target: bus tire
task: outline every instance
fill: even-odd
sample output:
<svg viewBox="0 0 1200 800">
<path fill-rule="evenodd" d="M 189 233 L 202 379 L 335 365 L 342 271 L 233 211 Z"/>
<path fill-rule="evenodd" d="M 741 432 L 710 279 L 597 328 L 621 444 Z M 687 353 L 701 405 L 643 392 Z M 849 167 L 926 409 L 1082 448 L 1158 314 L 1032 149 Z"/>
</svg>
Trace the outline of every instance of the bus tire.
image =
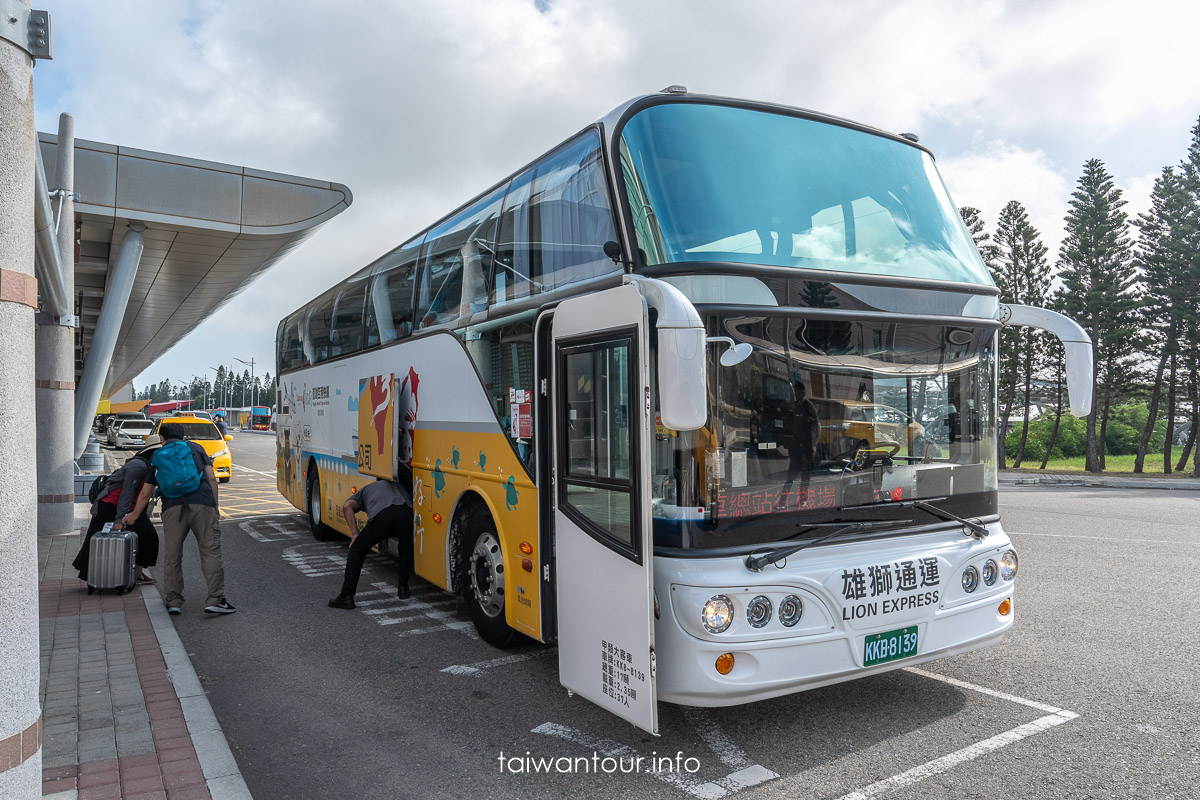
<svg viewBox="0 0 1200 800">
<path fill-rule="evenodd" d="M 506 648 L 514 642 L 517 633 L 507 624 L 505 610 L 506 603 L 503 555 L 495 525 L 486 507 L 478 506 L 469 512 L 466 534 L 463 538 L 465 575 L 462 585 L 473 623 L 482 640 L 498 648 Z"/>
<path fill-rule="evenodd" d="M 311 530 L 314 538 L 318 541 L 327 541 L 334 538 L 336 531 L 324 524 L 321 518 L 321 510 L 323 506 L 320 489 L 319 473 L 315 465 L 309 471 L 306 498 L 306 504 Z"/>
</svg>

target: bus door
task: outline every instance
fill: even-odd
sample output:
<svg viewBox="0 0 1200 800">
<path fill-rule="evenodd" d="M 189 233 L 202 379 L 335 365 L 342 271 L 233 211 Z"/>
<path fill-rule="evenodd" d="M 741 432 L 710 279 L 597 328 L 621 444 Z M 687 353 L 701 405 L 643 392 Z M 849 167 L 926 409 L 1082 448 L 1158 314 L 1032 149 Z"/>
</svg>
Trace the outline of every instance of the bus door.
<svg viewBox="0 0 1200 800">
<path fill-rule="evenodd" d="M 650 503 L 648 484 L 651 435 L 649 411 L 648 328 L 646 305 L 635 286 L 628 285 L 568 300 L 558 305 L 554 317 L 553 432 L 555 436 L 554 491 L 555 558 L 560 680 L 565 687 L 647 731 L 657 734 Z"/>
</svg>

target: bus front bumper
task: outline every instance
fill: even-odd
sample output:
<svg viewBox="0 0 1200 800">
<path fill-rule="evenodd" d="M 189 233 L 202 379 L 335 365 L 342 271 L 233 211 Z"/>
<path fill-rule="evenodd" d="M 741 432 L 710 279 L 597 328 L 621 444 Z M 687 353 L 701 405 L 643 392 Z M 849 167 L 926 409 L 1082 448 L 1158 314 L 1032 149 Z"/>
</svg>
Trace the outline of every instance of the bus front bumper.
<svg viewBox="0 0 1200 800">
<path fill-rule="evenodd" d="M 865 634 L 840 628 L 806 636 L 733 643 L 705 641 L 690 635 L 666 614 L 656 627 L 657 691 L 658 700 L 690 706 L 717 707 L 749 703 L 869 676 L 983 648 L 999 641 L 1014 622 L 1011 583 L 1005 591 L 966 605 L 937 611 L 920 620 L 907 623 L 918 627 L 918 649 L 916 655 L 867 667 L 863 666 Z M 727 652 L 734 656 L 734 665 L 729 674 L 721 675 L 716 668 L 717 658 Z M 998 607 L 1005 599 L 1009 603 L 1007 615 L 1002 615 Z"/>
</svg>

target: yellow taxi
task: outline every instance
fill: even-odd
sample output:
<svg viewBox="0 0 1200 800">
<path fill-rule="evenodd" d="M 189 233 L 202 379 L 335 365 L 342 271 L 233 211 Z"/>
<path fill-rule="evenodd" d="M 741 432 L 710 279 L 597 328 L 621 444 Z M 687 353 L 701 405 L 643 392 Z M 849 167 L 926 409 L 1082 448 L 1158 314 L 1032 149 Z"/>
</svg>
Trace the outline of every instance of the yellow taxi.
<svg viewBox="0 0 1200 800">
<path fill-rule="evenodd" d="M 202 446 L 213 462 L 214 472 L 220 483 L 227 483 L 231 478 L 232 459 L 226 443 L 232 440 L 232 435 L 222 436 L 213 422 L 192 415 L 167 417 L 159 420 L 154 432 L 157 436 L 163 424 L 171 424 L 177 426 L 181 431 L 185 440 L 193 441 Z"/>
<path fill-rule="evenodd" d="M 888 449 L 894 456 L 903 449 L 907 455 L 918 449 L 916 445 L 924 436 L 925 430 L 923 426 L 898 409 L 886 405 L 848 400 L 815 399 L 822 429 L 821 441 L 832 449 L 847 453 L 853 453 L 860 449 Z"/>
</svg>

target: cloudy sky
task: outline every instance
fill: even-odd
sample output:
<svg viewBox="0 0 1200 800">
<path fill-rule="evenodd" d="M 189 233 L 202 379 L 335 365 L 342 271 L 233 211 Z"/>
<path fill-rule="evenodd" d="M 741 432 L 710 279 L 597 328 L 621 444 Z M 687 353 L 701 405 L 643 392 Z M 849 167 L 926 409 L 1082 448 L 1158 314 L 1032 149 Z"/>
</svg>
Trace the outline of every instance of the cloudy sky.
<svg viewBox="0 0 1200 800">
<path fill-rule="evenodd" d="M 1195 32 L 1200 29 L 1200 4 L 1154 0 L 863 1 L 709 0 L 202 0 L 34 0 L 53 17 L 55 59 L 35 67 L 38 130 L 54 132 L 60 111 L 75 115 L 77 137 L 344 183 L 354 194 L 354 204 L 141 375 L 134 385 L 190 379 L 193 364 L 236 357 L 273 365 L 274 328 L 282 316 L 620 103 L 677 82 L 697 92 L 771 101 L 832 113 L 892 131 L 915 131 L 933 151 L 956 203 L 980 207 L 990 229 L 1007 200 L 1022 201 L 1053 254 L 1057 254 L 1067 202 L 1085 159 L 1103 159 L 1135 212 L 1146 209 L 1154 176 L 1182 159 L 1200 113 L 1200 78 L 1194 66 Z"/>
</svg>

